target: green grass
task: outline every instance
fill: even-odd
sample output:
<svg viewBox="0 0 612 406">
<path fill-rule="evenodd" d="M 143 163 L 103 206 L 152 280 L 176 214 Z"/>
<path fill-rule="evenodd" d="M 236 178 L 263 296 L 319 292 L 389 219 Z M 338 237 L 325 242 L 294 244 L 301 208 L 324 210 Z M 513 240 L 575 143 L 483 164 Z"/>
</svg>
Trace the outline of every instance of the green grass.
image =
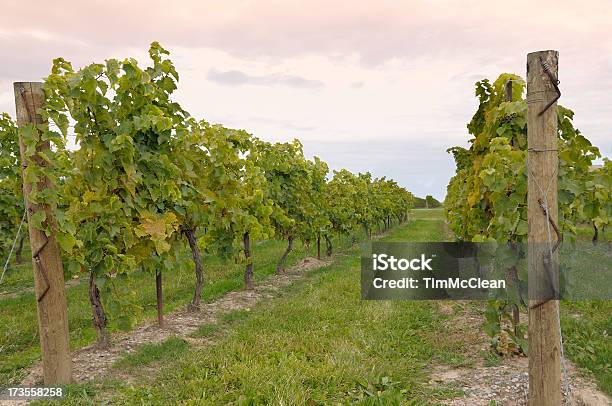
<svg viewBox="0 0 612 406">
<path fill-rule="evenodd" d="M 249 317 L 250 311 L 251 310 L 243 309 L 237 309 L 239 310 L 234 310 L 221 316 L 221 321 L 226 324 L 231 324 L 239 322 Z"/>
<path fill-rule="evenodd" d="M 23 263 L 18 265 L 14 261 L 15 254 L 13 253 L 8 269 L 5 273 L 4 278 L 0 287 L 0 293 L 12 293 L 33 287 L 33 272 L 31 272 L 31 261 L 30 263 L 31 253 L 24 245 L 23 254 Z M 0 259 L 0 266 L 4 266 L 8 252 L 0 251 L 1 254 Z M 0 268 L 0 275 L 2 272 L 2 268 Z"/>
<path fill-rule="evenodd" d="M 406 227 L 398 227 L 391 230 L 389 234 L 379 241 L 411 241 L 415 242 L 444 241 L 443 223 L 444 223 L 442 211 L 439 209 L 420 209 L 413 211 L 408 222 Z"/>
<path fill-rule="evenodd" d="M 597 381 L 600 388 L 609 395 L 612 395 L 612 340 L 610 336 L 612 332 L 612 301 L 594 301 L 590 302 L 561 302 L 561 322 L 567 356 L 579 366 L 585 368 L 593 374 Z"/>
<path fill-rule="evenodd" d="M 594 376 L 601 390 L 612 396 L 612 340 L 610 336 L 612 332 L 612 301 L 600 301 L 577 301 L 573 302 L 561 301 L 561 322 L 565 348 L 568 358 Z M 597 272 L 596 269 L 602 269 L 602 261 L 610 261 L 609 255 L 605 251 L 605 241 L 612 241 L 612 233 L 609 226 L 606 232 L 605 239 L 600 229 L 600 242 L 596 249 L 591 246 L 592 227 L 588 226 L 578 227 L 577 231 L 581 254 L 577 257 L 580 269 L 576 269 L 577 276 L 582 271 L 587 272 L 588 283 L 578 281 L 580 286 L 595 290 L 598 296 L 602 295 L 601 286 L 609 288 L 610 280 L 605 278 L 610 272 Z M 581 291 L 582 297 L 590 293 Z M 588 255 L 591 249 L 595 255 Z"/>
<path fill-rule="evenodd" d="M 353 247 L 343 255 L 337 256 L 332 264 L 308 273 L 306 277 L 283 290 L 282 295 L 268 302 L 261 302 L 249 311 L 235 311 L 223 316 L 214 328 L 204 326 L 194 335 L 216 338 L 210 346 L 190 350 L 163 363 L 155 376 L 141 375 L 131 384 L 102 384 L 94 401 L 107 398 L 111 404 L 335 404 L 406 404 L 421 405 L 460 394 L 456 389 L 443 387 L 434 390 L 428 387 L 428 367 L 431 362 L 458 362 L 454 356 L 461 353 L 462 342 L 449 339 L 444 316 L 437 312 L 435 302 L 388 302 L 364 301 L 360 299 L 359 251 Z M 427 225 L 431 236 L 439 226 L 436 222 L 416 220 L 386 235 L 385 240 L 427 240 Z M 75 388 L 68 404 L 89 404 L 89 400 L 77 394 L 82 388 Z"/>
<path fill-rule="evenodd" d="M 249 317 L 250 313 L 250 309 L 236 309 L 220 316 L 218 322 L 214 324 L 204 324 L 198 327 L 196 331 L 190 334 L 191 337 L 198 338 L 210 338 L 215 336 L 239 322 Z"/>
<path fill-rule="evenodd" d="M 411 214 L 409 218 L 428 219 L 433 219 L 440 220 L 444 221 L 444 208 L 434 208 L 432 209 L 422 208 L 420 209 L 414 209 Z"/>
<path fill-rule="evenodd" d="M 172 337 L 160 343 L 152 344 L 143 344 L 133 353 L 128 354 L 114 364 L 114 368 L 121 369 L 129 371 L 133 371 L 137 368 L 148 366 L 154 363 L 167 362 L 182 355 L 188 349 L 188 345 L 186 341 L 180 338 Z"/>
<path fill-rule="evenodd" d="M 16 297 L 0 299 L 0 386 L 19 382 L 23 377 L 24 369 L 40 359 L 40 355 L 35 298 L 33 293 L 25 293 Z M 71 348 L 75 349 L 93 343 L 95 339 L 95 331 L 92 326 L 90 307 L 86 282 L 67 288 L 68 312 Z M 242 289 L 244 264 L 225 261 L 211 256 L 204 256 L 205 285 L 202 296 L 203 302 L 215 300 L 231 290 Z M 186 305 L 192 297 L 194 286 L 193 266 L 190 260 L 190 253 L 186 251 L 182 253 L 183 260 L 178 263 L 176 268 L 164 271 L 164 300 L 166 313 Z M 136 323 L 156 316 L 156 297 L 154 276 L 143 272 L 135 272 L 126 284 L 136 292 L 135 302 L 144 308 L 142 313 L 136 315 Z M 260 281 L 274 273 L 276 263 L 286 246 L 285 242 L 275 240 L 256 242 L 252 248 L 256 281 Z M 13 288 L 31 286 L 33 273 L 30 263 L 12 269 L 8 277 L 10 281 L 20 281 L 12 284 Z M 299 242 L 288 258 L 287 265 L 296 264 L 303 256 L 316 254 L 311 246 L 309 251 Z M 110 333 L 119 331 L 116 315 L 107 309 Z M 336 238 L 334 242 L 339 248 L 347 247 L 350 242 L 348 238 Z"/>
<path fill-rule="evenodd" d="M 197 330 L 194 332 L 190 334 L 190 336 L 198 338 L 206 338 L 211 337 L 217 334 L 221 329 L 221 324 L 204 324 L 200 326 L 199 326 Z"/>
</svg>

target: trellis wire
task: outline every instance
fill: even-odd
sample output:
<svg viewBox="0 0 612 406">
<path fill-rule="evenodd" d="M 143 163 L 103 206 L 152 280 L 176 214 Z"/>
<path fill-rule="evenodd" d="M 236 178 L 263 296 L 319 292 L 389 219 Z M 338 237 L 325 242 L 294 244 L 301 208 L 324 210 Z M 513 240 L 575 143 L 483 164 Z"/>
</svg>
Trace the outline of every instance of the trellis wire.
<svg viewBox="0 0 612 406">
<path fill-rule="evenodd" d="M 17 241 L 19 238 L 20 232 L 26 217 L 26 212 L 25 210 L 23 215 L 14 240 L 5 263 L 3 269 L 2 275 L 0 275 L 0 285 L 2 282 L 5 274 L 8 268 L 8 265 L 13 252 Z"/>
</svg>

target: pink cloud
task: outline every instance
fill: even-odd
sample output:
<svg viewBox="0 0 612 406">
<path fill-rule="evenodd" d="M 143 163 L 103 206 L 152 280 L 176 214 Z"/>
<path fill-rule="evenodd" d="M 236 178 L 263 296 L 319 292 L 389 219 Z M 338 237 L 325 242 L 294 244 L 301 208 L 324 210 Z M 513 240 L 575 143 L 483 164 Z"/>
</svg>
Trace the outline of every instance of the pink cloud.
<svg viewBox="0 0 612 406">
<path fill-rule="evenodd" d="M 0 111 L 13 111 L 11 81 L 39 80 L 48 73 L 52 58 L 63 55 L 77 66 L 111 57 L 134 56 L 144 61 L 148 44 L 156 39 L 172 52 L 183 79 L 177 96 L 187 109 L 202 117 L 226 117 L 230 112 L 236 124 L 250 130 L 262 130 L 258 137 L 295 131 L 318 137 L 313 143 L 323 151 L 334 136 L 354 144 L 384 135 L 411 140 L 425 139 L 446 158 L 444 147 L 467 141 L 465 124 L 474 111 L 473 82 L 486 76 L 493 80 L 501 72 L 524 74 L 526 52 L 542 49 L 559 49 L 562 103 L 575 109 L 578 127 L 607 153 L 611 155 L 612 101 L 612 30 L 609 23 L 612 7 L 610 0 L 552 1 L 517 0 L 511 3 L 469 0 L 361 1 L 236 0 L 126 1 L 111 0 L 34 2 L 3 0 L 0 25 Z M 400 122 L 389 117 L 401 113 L 413 114 Z M 254 84 L 258 86 L 217 86 L 223 84 Z M 367 156 L 360 156 L 354 161 L 367 162 Z M 316 131 L 301 131 L 315 124 Z M 295 90 L 296 86 L 317 91 Z"/>
<path fill-rule="evenodd" d="M 10 1 L 3 7 L 2 28 L 11 33 L 22 49 L 37 40 L 30 33 L 37 32 L 49 35 L 48 45 L 53 45 L 53 38 L 75 38 L 88 44 L 86 48 L 95 49 L 122 46 L 142 46 L 155 38 L 169 45 L 217 48 L 241 57 L 282 58 L 311 53 L 335 56 L 357 55 L 366 63 L 376 64 L 390 59 L 437 55 L 455 55 L 468 51 L 484 57 L 493 52 L 497 55 L 513 52 L 527 45 L 537 48 L 545 44 L 558 48 L 562 46 L 576 50 L 586 40 L 610 41 L 607 16 L 612 13 L 612 3 L 605 1 L 590 1 L 588 8 L 583 2 L 555 1 L 538 2 L 518 1 L 507 7 L 488 1 L 380 1 L 374 3 L 370 1 L 331 2 L 318 0 L 312 1 L 179 1 L 171 4 L 165 1 L 130 2 L 118 1 L 91 1 L 85 9 L 82 2 L 61 0 L 39 4 L 36 8 L 23 1 Z"/>
</svg>

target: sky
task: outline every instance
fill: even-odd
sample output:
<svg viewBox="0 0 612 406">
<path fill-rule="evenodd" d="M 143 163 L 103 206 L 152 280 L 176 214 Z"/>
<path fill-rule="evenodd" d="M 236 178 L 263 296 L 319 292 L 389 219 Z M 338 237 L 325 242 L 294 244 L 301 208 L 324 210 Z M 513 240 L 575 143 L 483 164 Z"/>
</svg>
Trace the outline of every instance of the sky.
<svg viewBox="0 0 612 406">
<path fill-rule="evenodd" d="M 574 123 L 607 157 L 612 156 L 612 23 L 612 0 L 498 2 L 490 0 L 337 1 L 303 0 L 212 1 L 204 0 L 146 1 L 0 0 L 0 110 L 14 115 L 13 81 L 41 81 L 49 72 L 52 59 L 61 55 L 77 67 L 111 58 L 133 57 L 145 64 L 149 42 L 158 41 L 169 50 L 181 77 L 175 99 L 196 118 L 245 130 L 267 141 L 301 140 L 307 156 L 317 155 L 335 169 L 345 168 L 392 178 L 420 197 L 430 194 L 442 200 L 455 163 L 445 149 L 457 145 L 466 146 L 469 136 L 466 127 L 478 104 L 474 96 L 474 82 L 484 78 L 494 79 L 505 71 L 525 76 L 526 53 L 551 48 L 560 51 L 559 76 L 562 95 L 560 103 L 576 112 Z"/>
</svg>

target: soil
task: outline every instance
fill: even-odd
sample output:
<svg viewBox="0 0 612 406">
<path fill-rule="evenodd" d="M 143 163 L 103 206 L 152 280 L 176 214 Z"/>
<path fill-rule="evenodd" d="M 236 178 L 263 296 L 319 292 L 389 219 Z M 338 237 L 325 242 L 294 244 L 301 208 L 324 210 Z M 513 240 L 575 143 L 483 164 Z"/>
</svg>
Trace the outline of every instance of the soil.
<svg viewBox="0 0 612 406">
<path fill-rule="evenodd" d="M 490 351 L 489 338 L 479 328 L 472 328 L 482 323 L 482 317 L 466 302 L 440 303 L 440 312 L 453 316 L 448 321 L 448 327 L 452 332 L 447 339 L 465 341 L 466 364 L 471 367 L 454 368 L 443 365 L 435 365 L 430 376 L 430 386 L 435 387 L 443 386 L 464 392 L 465 396 L 440 401 L 443 405 L 468 406 L 492 405 L 491 401 L 495 401 L 494 405 L 514 406 L 527 405 L 528 385 L 528 358 L 521 356 L 499 357 L 494 365 L 486 365 L 483 355 Z M 569 386 L 569 395 L 564 392 L 566 405 L 581 406 L 611 406 L 612 402 L 608 396 L 597 389 L 596 384 L 566 358 L 565 362 Z M 458 305 L 462 310 L 456 311 Z"/>
</svg>

